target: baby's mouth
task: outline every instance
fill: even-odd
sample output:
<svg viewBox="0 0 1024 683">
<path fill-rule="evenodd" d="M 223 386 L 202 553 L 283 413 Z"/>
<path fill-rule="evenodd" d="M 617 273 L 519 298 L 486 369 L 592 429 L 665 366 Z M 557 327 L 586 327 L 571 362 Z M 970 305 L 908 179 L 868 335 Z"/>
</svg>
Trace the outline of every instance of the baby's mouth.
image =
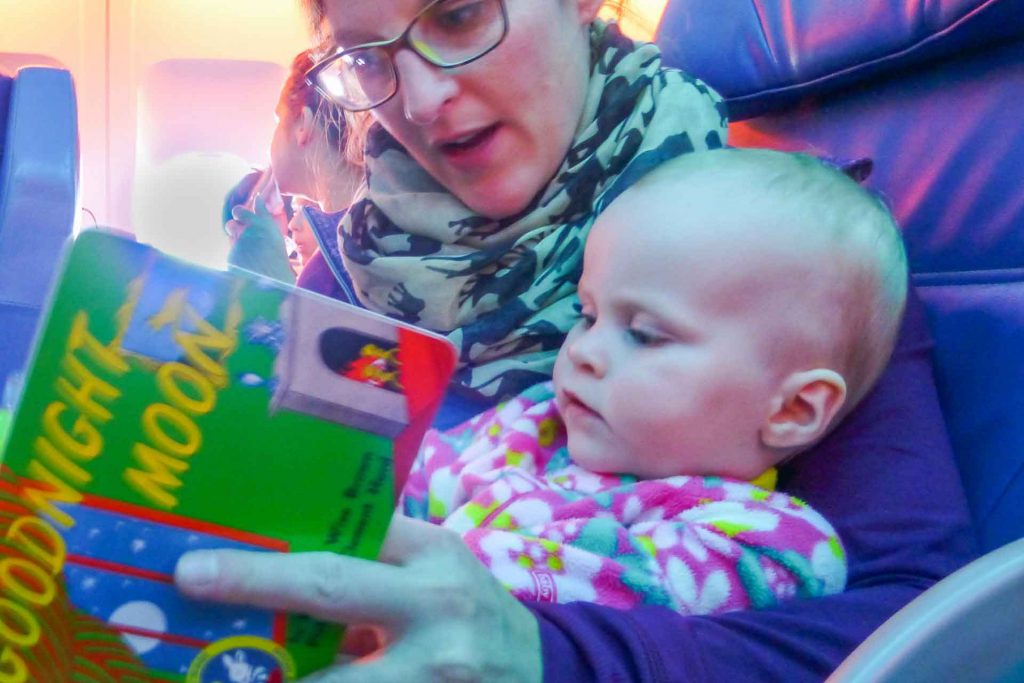
<svg viewBox="0 0 1024 683">
<path fill-rule="evenodd" d="M 565 408 L 564 412 L 577 412 L 591 417 L 600 418 L 600 414 L 585 403 L 576 395 L 570 391 L 566 391 L 564 404 Z"/>
</svg>

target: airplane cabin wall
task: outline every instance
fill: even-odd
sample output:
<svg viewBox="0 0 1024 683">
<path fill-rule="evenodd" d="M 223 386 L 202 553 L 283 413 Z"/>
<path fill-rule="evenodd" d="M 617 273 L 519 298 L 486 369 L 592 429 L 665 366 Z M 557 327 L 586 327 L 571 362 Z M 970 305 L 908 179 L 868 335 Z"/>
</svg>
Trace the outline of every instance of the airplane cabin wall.
<svg viewBox="0 0 1024 683">
<path fill-rule="evenodd" d="M 296 53 L 309 46 L 310 36 L 296 0 L 7 0 L 0 0 L 0 68 L 9 71 L 28 63 L 57 62 L 71 70 L 77 90 L 81 149 L 81 202 L 98 224 L 149 233 L 138 221 L 147 218 L 133 200 L 136 194 L 150 196 L 160 191 L 145 185 L 178 177 L 192 165 L 205 163 L 209 168 L 199 173 L 211 196 L 221 189 L 208 187 L 215 180 L 229 187 L 228 173 L 242 174 L 249 164 L 266 164 L 274 122 L 273 110 L 287 67 Z M 195 128 L 195 135 L 183 134 L 182 120 Z M 210 139 L 222 141 L 220 150 L 208 149 Z M 219 224 L 221 191 L 212 224 Z M 178 166 L 176 171 L 164 173 L 161 165 Z M 87 214 L 82 223 L 89 225 L 93 219 Z"/>
</svg>

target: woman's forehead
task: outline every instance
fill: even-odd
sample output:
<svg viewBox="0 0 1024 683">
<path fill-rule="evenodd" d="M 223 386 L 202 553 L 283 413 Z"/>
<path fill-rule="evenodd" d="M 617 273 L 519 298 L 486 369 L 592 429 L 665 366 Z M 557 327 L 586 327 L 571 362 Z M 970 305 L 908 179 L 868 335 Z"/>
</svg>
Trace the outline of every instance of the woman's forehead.
<svg viewBox="0 0 1024 683">
<path fill-rule="evenodd" d="M 326 31 L 335 45 L 345 47 L 391 38 L 401 33 L 416 15 L 431 0 L 325 0 L 325 11 Z"/>
</svg>

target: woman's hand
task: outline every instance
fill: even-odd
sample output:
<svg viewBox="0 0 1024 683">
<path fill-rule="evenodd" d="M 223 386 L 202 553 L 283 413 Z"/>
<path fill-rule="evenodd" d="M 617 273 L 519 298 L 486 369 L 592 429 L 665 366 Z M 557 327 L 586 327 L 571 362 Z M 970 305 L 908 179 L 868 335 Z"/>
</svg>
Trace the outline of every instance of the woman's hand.
<svg viewBox="0 0 1024 683">
<path fill-rule="evenodd" d="M 469 551 L 456 533 L 443 528 L 395 515 L 378 563 L 329 553 L 275 554 L 234 551 L 198 551 L 184 555 L 177 564 L 175 579 L 180 591 L 193 598 L 243 604 L 310 615 L 325 621 L 351 625 L 374 626 L 383 631 L 387 644 L 371 656 L 331 667 L 303 680 L 320 683 L 439 681 L 541 681 L 541 649 L 537 623 L 532 614 L 507 593 Z"/>
</svg>

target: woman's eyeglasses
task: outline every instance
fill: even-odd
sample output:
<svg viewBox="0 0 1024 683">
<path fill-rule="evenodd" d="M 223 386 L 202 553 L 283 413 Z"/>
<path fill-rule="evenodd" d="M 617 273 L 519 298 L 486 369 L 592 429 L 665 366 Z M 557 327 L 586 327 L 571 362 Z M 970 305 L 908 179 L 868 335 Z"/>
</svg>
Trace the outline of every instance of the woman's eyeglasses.
<svg viewBox="0 0 1024 683">
<path fill-rule="evenodd" d="M 365 111 L 379 106 L 394 96 L 398 89 L 398 74 L 393 57 L 398 50 L 407 47 L 429 63 L 442 68 L 461 66 L 480 58 L 498 46 L 508 32 L 508 19 L 504 0 L 434 0 L 416 15 L 402 34 L 392 39 L 339 50 L 314 66 L 306 74 L 306 81 L 329 100 L 350 111 Z"/>
</svg>

